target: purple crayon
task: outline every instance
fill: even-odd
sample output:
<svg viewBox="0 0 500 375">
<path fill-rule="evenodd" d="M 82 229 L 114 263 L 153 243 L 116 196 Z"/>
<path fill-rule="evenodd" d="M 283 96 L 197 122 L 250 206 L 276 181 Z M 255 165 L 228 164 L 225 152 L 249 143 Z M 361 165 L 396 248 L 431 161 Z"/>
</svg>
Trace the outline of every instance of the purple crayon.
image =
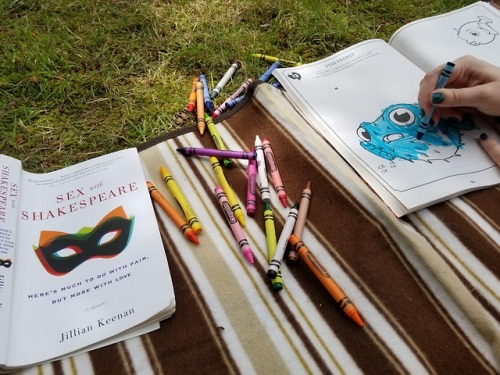
<svg viewBox="0 0 500 375">
<path fill-rule="evenodd" d="M 181 147 L 183 148 L 177 148 L 177 151 L 182 154 L 188 156 L 194 156 L 192 155 L 201 156 L 215 157 L 219 159 L 230 158 L 239 159 L 256 160 L 256 153 L 252 151 L 251 152 L 232 150 L 222 150 L 210 148 Z"/>
<path fill-rule="evenodd" d="M 235 215 L 234 214 L 232 209 L 222 187 L 217 185 L 214 190 L 215 194 L 223 212 L 224 216 L 226 217 L 227 221 L 231 228 L 233 234 L 239 246 L 241 251 L 250 264 L 254 264 L 253 252 Z"/>
</svg>

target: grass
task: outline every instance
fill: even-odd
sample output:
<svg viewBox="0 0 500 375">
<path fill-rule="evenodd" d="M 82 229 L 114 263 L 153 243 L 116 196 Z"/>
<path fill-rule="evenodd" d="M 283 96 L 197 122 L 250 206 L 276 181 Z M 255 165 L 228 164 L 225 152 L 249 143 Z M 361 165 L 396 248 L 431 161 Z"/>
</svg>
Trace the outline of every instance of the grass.
<svg viewBox="0 0 500 375">
<path fill-rule="evenodd" d="M 251 57 L 250 53 L 264 53 L 290 60 L 315 61 L 360 41 L 371 38 L 387 39 L 401 26 L 417 19 L 453 10 L 475 2 L 462 0 L 372 1 L 292 0 L 254 1 L 232 0 L 191 1 L 179 0 L 0 0 L 0 39 L 0 148 L 2 153 L 21 159 L 26 170 L 41 172 L 57 169 L 115 150 L 137 145 L 153 137 L 182 126 L 175 121 L 175 114 L 184 111 L 193 76 L 204 72 L 210 87 L 214 87 L 233 61 L 238 60 L 243 64 L 217 100 L 217 105 L 249 77 L 258 78 L 267 68 L 266 64 Z"/>
</svg>

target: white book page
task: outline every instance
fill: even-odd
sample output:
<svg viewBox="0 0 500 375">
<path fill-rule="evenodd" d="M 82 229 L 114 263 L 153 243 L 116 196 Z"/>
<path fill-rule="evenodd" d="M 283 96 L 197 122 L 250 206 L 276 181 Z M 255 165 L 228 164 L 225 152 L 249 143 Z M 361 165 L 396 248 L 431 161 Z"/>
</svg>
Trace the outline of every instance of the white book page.
<svg viewBox="0 0 500 375">
<path fill-rule="evenodd" d="M 469 130 L 450 128 L 446 134 L 439 131 L 424 136 L 420 142 L 415 138 L 420 118 L 417 97 L 419 85 L 423 72 L 385 42 L 380 40 L 370 40 L 354 46 L 323 60 L 297 67 L 276 70 L 274 74 L 290 95 L 313 122 L 318 130 L 343 156 L 387 203 L 398 216 L 436 201 L 470 190 L 500 182 L 500 174 L 496 166 L 480 147 L 477 140 L 481 132 L 485 131 L 482 124 L 476 124 Z M 402 213 L 394 198 L 407 208 Z"/>
<path fill-rule="evenodd" d="M 20 181 L 22 170 L 22 166 L 19 160 L 4 155 L 0 155 L 0 364 L 5 363 L 9 337 L 8 332 L 10 324 L 11 303 L 16 257 L 15 251 L 20 192 Z"/>
<path fill-rule="evenodd" d="M 500 66 L 500 10 L 487 3 L 478 2 L 469 6 L 444 14 L 419 20 L 404 26 L 394 33 L 388 43 L 394 47 L 423 70 L 428 71 L 437 66 L 456 59 L 461 56 L 469 54 Z"/>
<path fill-rule="evenodd" d="M 43 174 L 24 173 L 22 182 L 24 194 L 20 210 L 20 220 L 16 262 L 14 305 L 7 366 L 17 366 L 45 361 L 85 347 L 118 334 L 143 322 L 167 308 L 172 308 L 166 313 L 171 314 L 175 305 L 172 283 L 162 242 L 137 151 L 131 149 L 114 153 L 55 172 Z"/>
</svg>

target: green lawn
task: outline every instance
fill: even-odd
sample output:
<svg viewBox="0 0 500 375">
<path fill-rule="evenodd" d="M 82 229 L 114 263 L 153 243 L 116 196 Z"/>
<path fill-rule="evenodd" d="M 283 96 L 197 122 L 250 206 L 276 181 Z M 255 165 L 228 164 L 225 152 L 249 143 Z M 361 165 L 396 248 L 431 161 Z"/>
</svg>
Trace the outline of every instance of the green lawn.
<svg viewBox="0 0 500 375">
<path fill-rule="evenodd" d="M 177 113 L 184 111 L 194 75 L 205 74 L 212 89 L 233 62 L 239 60 L 242 65 L 216 101 L 217 105 L 249 77 L 259 78 L 268 65 L 251 57 L 250 53 L 264 53 L 290 60 L 315 61 L 360 41 L 371 38 L 387 39 L 396 29 L 413 20 L 453 10 L 475 2 L 454 0 L 440 1 L 332 1 L 314 0 L 237 1 L 233 0 L 193 1 L 143 0 L 0 0 L 2 19 L 0 26 L 0 152 L 23 160 L 25 169 L 38 172 L 52 170 L 119 149 L 136 145 L 179 126 L 174 120 Z"/>
</svg>

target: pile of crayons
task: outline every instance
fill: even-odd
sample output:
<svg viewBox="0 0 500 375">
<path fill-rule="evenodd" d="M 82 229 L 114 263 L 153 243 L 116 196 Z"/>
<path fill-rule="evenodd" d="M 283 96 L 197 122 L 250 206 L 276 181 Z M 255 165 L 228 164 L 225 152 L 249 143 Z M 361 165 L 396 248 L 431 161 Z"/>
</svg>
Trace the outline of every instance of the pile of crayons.
<svg viewBox="0 0 500 375">
<path fill-rule="evenodd" d="M 239 88 L 230 95 L 217 107 L 214 106 L 214 101 L 222 92 L 224 88 L 236 72 L 241 67 L 241 63 L 238 61 L 231 64 L 231 65 L 220 80 L 211 91 L 204 73 L 193 77 L 191 88 L 188 98 L 187 107 L 187 111 L 196 115 L 196 121 L 199 132 L 203 135 L 207 126 L 207 117 L 215 118 L 219 116 L 223 113 L 235 107 L 243 98 L 248 89 L 255 83 L 254 78 L 250 77 L 245 80 L 239 87 Z M 259 81 L 271 83 L 276 87 L 280 87 L 279 81 L 274 80 L 272 83 L 272 71 L 279 67 L 301 65 L 301 63 L 281 59 L 271 56 L 259 54 L 252 54 L 252 56 L 271 64 L 259 78 Z"/>
<path fill-rule="evenodd" d="M 296 262 L 299 258 L 305 263 L 347 315 L 359 326 L 364 326 L 358 311 L 315 256 L 311 252 L 301 239 L 305 226 L 308 209 L 312 194 L 310 181 L 306 182 L 299 201 L 289 208 L 289 202 L 270 140 L 256 135 L 253 148 L 248 151 L 228 150 L 215 126 L 213 119 L 236 104 L 253 83 L 251 77 L 219 107 L 212 111 L 212 100 L 217 97 L 239 66 L 238 62 L 234 63 L 213 90 L 209 92 L 204 75 L 194 78 L 192 90 L 188 104 L 188 111 L 196 110 L 198 130 L 202 136 L 207 126 L 216 148 L 181 147 L 176 150 L 182 155 L 205 157 L 209 160 L 217 180 L 214 190 L 214 196 L 229 226 L 240 251 L 249 264 L 254 265 L 254 253 L 244 231 L 245 225 L 245 215 L 236 195 L 225 176 L 223 167 L 232 168 L 234 159 L 247 160 L 246 213 L 249 217 L 254 217 L 259 199 L 256 191 L 260 191 L 260 200 L 264 206 L 263 210 L 267 249 L 268 267 L 266 274 L 269 279 L 273 291 L 278 292 L 285 287 L 280 267 L 287 252 L 289 261 Z M 168 188 L 181 208 L 184 216 L 178 214 L 162 195 L 148 180 L 148 186 L 151 196 L 163 209 L 187 239 L 195 244 L 199 244 L 198 234 L 202 232 L 202 226 L 172 175 L 165 166 L 160 166 L 160 173 Z M 271 185 L 282 206 L 289 209 L 281 234 L 277 237 L 274 222 L 274 214 L 271 205 Z M 282 64 L 281 60 L 263 55 L 253 55 L 260 59 L 272 64 L 259 79 L 263 82 L 269 82 L 272 71 Z M 285 62 L 288 66 L 301 63 Z"/>
</svg>

